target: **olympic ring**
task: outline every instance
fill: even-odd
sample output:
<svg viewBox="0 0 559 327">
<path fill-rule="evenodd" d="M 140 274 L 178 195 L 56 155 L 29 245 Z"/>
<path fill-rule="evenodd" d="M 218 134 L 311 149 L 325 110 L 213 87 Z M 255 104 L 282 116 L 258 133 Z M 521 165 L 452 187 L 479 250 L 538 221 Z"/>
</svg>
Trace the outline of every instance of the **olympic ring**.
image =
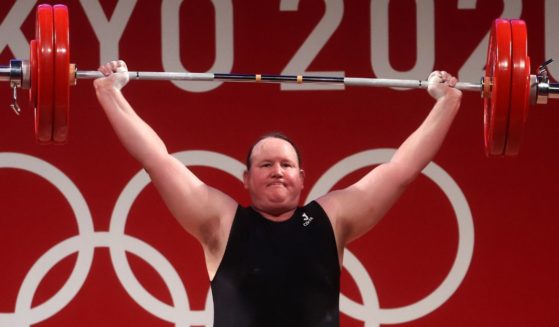
<svg viewBox="0 0 559 327">
<path fill-rule="evenodd" d="M 43 254 L 31 268 L 25 277 L 18 294 L 14 313 L 0 313 L 0 325 L 29 326 L 49 318 L 64 308 L 75 296 L 83 284 L 90 270 L 95 247 L 108 247 L 116 275 L 127 292 L 142 308 L 161 319 L 179 326 L 202 325 L 209 326 L 213 325 L 213 304 L 211 292 L 208 292 L 205 311 L 189 311 L 187 291 L 172 264 L 157 250 L 142 240 L 125 234 L 126 220 L 132 204 L 141 192 L 150 182 L 149 177 L 143 170 L 137 173 L 124 188 L 115 204 L 108 232 L 94 232 L 92 218 L 85 200 L 77 187 L 59 170 L 45 161 L 31 156 L 14 153 L 0 153 L 0 168 L 13 168 L 22 169 L 39 175 L 59 189 L 69 202 L 78 222 L 79 235 L 63 240 Z M 473 227 L 471 213 L 464 196 L 450 176 L 436 164 L 430 163 L 422 173 L 437 183 L 446 194 L 457 216 L 459 233 L 459 244 L 456 258 L 448 275 L 438 288 L 422 300 L 401 308 L 384 309 L 380 307 L 373 281 L 360 261 L 347 249 L 344 258 L 344 266 L 356 282 L 363 299 L 363 305 L 353 302 L 342 294 L 340 298 L 340 309 L 349 316 L 364 321 L 366 327 L 377 326 L 381 323 L 395 324 L 405 322 L 423 317 L 439 307 L 454 293 L 461 283 L 469 267 L 473 250 Z M 308 195 L 307 199 L 313 199 L 327 192 L 343 177 L 358 169 L 387 161 L 393 154 L 393 149 L 381 149 L 361 152 L 341 160 L 321 176 Z M 133 253 L 151 265 L 162 278 L 171 295 L 173 307 L 161 302 L 142 287 L 132 272 L 126 257 L 126 252 Z M 75 267 L 67 281 L 57 293 L 41 305 L 31 308 L 33 298 L 39 284 L 45 276 L 55 265 L 66 257 L 77 252 L 78 256 Z M 211 151 L 183 151 L 173 155 L 187 166 L 205 166 L 222 170 L 242 181 L 243 164 L 235 159 Z"/>
</svg>

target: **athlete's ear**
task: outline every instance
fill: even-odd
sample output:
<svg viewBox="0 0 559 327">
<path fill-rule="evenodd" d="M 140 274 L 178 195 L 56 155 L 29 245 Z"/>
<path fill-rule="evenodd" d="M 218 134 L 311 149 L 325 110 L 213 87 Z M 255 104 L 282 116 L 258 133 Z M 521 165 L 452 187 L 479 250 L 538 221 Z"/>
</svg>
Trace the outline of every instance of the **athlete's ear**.
<svg viewBox="0 0 559 327">
<path fill-rule="evenodd" d="M 248 177 L 249 173 L 248 170 L 245 170 L 243 173 L 243 180 L 244 188 L 247 189 L 248 189 L 248 183 L 249 175 Z"/>
<path fill-rule="evenodd" d="M 300 175 L 302 183 L 302 187 L 304 187 L 305 171 L 302 169 L 300 169 Z"/>
</svg>

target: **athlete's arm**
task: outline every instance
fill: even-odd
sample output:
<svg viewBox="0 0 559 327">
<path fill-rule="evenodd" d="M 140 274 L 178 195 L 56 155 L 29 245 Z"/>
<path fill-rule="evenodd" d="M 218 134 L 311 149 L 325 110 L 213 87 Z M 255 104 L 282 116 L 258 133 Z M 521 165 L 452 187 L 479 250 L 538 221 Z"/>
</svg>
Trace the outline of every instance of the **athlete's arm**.
<svg viewBox="0 0 559 327">
<path fill-rule="evenodd" d="M 438 151 L 459 109 L 462 93 L 453 87 L 458 80 L 445 72 L 434 71 L 430 76 L 429 81 L 433 83 L 428 88 L 429 94 L 436 99 L 436 103 L 422 124 L 400 146 L 389 162 L 379 165 L 354 184 L 344 189 L 331 192 L 317 200 L 328 214 L 333 224 L 339 249 L 343 249 L 345 245 L 365 233 L 377 223 L 385 214 L 413 180 L 420 174 L 423 169 L 434 157 Z"/>
<path fill-rule="evenodd" d="M 146 171 L 169 209 L 183 227 L 201 242 L 207 253 L 215 253 L 219 260 L 224 249 L 233 217 L 238 203 L 225 194 L 205 184 L 199 179 L 184 165 L 168 153 L 166 146 L 153 129 L 144 122 L 136 113 L 120 91 L 128 83 L 128 76 L 124 61 L 114 61 L 98 68 L 106 77 L 95 80 L 94 84 L 97 97 L 120 141 L 132 156 L 139 161 Z"/>
</svg>

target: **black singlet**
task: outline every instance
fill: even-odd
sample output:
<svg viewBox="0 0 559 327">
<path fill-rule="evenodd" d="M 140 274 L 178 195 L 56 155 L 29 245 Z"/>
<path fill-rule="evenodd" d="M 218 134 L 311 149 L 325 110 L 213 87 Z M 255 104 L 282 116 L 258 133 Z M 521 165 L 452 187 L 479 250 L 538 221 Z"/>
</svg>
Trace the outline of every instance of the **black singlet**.
<svg viewBox="0 0 559 327">
<path fill-rule="evenodd" d="M 236 213 L 223 259 L 211 283 L 214 306 L 214 327 L 260 327 L 264 326 L 323 327 L 339 326 L 339 306 L 340 270 L 334 234 L 329 220 L 322 208 L 314 201 L 304 207 L 298 208 L 291 218 L 283 222 L 274 222 L 265 218 L 253 209 L 239 206 Z"/>
</svg>

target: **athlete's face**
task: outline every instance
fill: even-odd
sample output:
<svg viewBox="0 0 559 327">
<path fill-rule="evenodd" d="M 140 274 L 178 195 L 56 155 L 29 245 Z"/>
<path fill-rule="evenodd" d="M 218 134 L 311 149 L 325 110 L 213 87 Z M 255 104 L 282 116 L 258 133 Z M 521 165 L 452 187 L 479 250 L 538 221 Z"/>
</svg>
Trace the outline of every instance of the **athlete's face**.
<svg viewBox="0 0 559 327">
<path fill-rule="evenodd" d="M 300 195 L 303 188 L 304 172 L 299 168 L 297 153 L 290 143 L 282 139 L 271 137 L 263 139 L 254 146 L 251 158 L 251 167 L 244 175 L 244 183 L 251 197 L 253 206 L 257 209 L 273 215 L 278 215 L 294 209 L 299 205 Z"/>
</svg>

